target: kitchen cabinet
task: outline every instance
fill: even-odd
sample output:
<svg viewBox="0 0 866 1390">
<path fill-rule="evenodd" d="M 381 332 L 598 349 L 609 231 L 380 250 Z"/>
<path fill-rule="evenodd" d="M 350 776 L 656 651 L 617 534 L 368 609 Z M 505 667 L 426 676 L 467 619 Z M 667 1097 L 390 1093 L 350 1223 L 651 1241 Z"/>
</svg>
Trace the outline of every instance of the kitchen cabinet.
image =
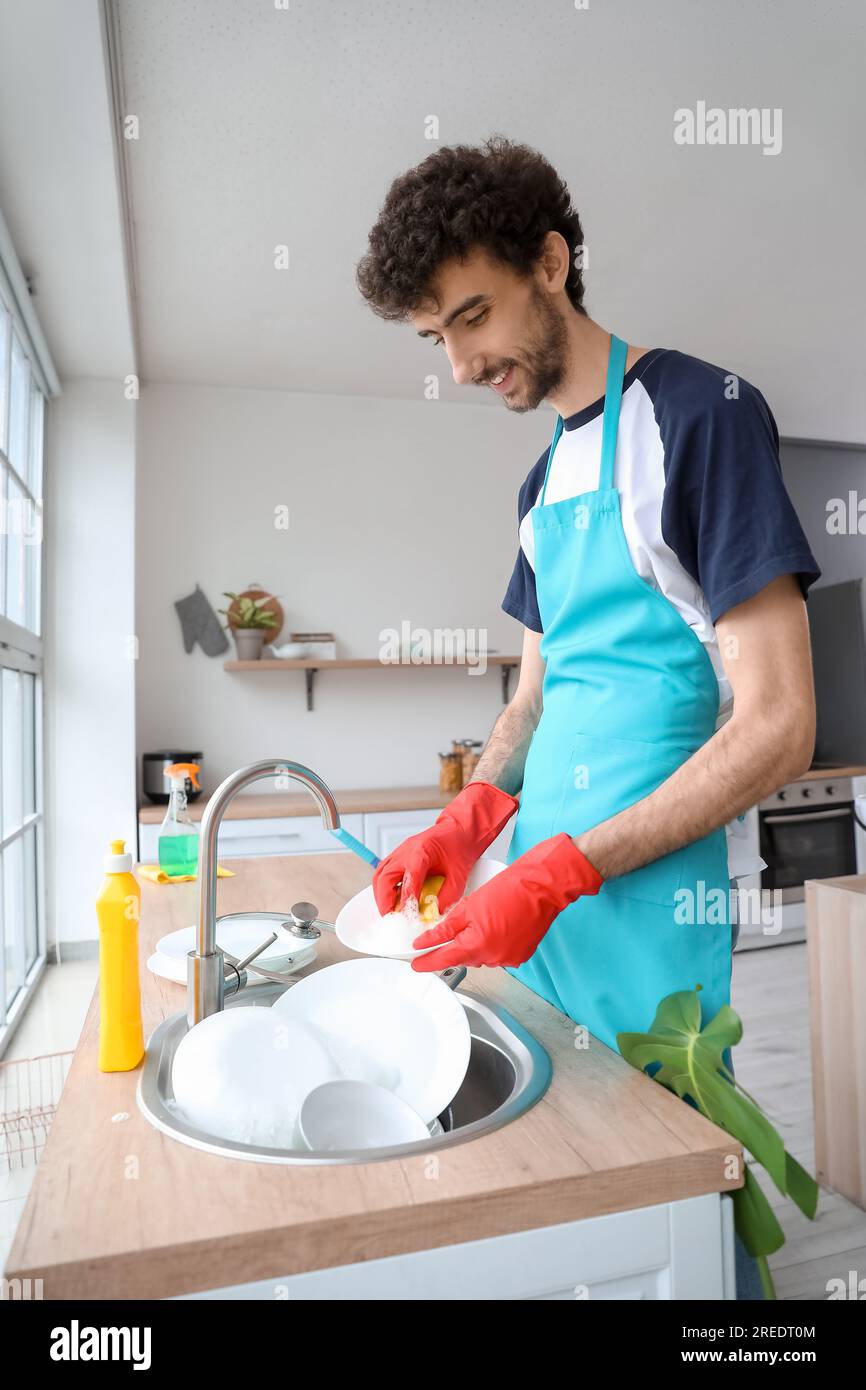
<svg viewBox="0 0 866 1390">
<path fill-rule="evenodd" d="M 471 968 L 461 988 L 504 1009 L 545 1047 L 553 1067 L 549 1089 L 532 1108 L 504 1126 L 447 1149 L 366 1164 L 293 1166 L 232 1160 L 181 1144 L 150 1125 L 136 1104 L 138 1071 L 105 1074 L 98 1071 L 98 988 L 94 992 L 55 1117 L 3 1272 L 7 1279 L 42 1278 L 46 1299 L 302 1298 L 716 1299 L 733 1297 L 734 1265 L 730 1191 L 742 1185 L 742 1145 L 595 1038 L 576 1049 L 574 1022 L 505 971 Z M 347 851 L 232 861 L 236 876 L 218 882 L 219 912 L 282 911 L 295 900 L 313 899 L 327 921 L 369 880 L 369 866 Z M 145 962 L 158 938 L 184 922 L 179 896 L 145 879 L 141 885 L 140 955 Z M 147 1039 L 164 1018 L 185 1008 L 184 989 L 141 969 L 143 1025 Z M 318 943 L 320 966 L 351 957 L 335 936 L 327 932 Z M 128 1157 L 137 1156 L 137 1181 L 128 1182 Z"/>
<path fill-rule="evenodd" d="M 408 811 L 392 811 L 365 813 L 363 840 L 381 859 L 396 848 L 409 836 L 429 827 L 440 813 L 442 807 L 432 807 L 425 809 Z M 482 856 L 504 860 L 514 830 L 514 816 Z"/>
<path fill-rule="evenodd" d="M 220 827 L 218 852 L 221 858 L 300 854 L 331 851 L 339 844 L 324 826 L 319 814 L 308 816 L 261 817 L 242 819 L 225 817 Z M 354 812 L 341 816 L 341 825 L 382 859 L 407 838 L 432 824 L 442 809 L 440 805 L 416 809 Z M 156 863 L 158 855 L 159 824 L 139 822 L 139 863 Z M 513 831 L 514 817 L 485 853 L 485 857 L 504 859 Z"/>
<path fill-rule="evenodd" d="M 445 1247 L 179 1296 L 175 1300 L 386 1300 L 537 1300 L 541 1301 L 720 1300 L 736 1298 L 733 1247 L 733 1204 L 728 1194 L 708 1194 L 680 1201 Z"/>
<path fill-rule="evenodd" d="M 381 859 L 391 852 L 406 838 L 427 828 L 434 822 L 439 813 L 439 807 L 414 810 L 399 810 L 365 813 L 363 817 L 364 826 L 362 840 Z"/>
<path fill-rule="evenodd" d="M 220 827 L 218 845 L 218 858 L 301 854 L 332 851 L 340 844 L 323 824 L 321 816 L 315 814 L 308 817 L 297 816 L 247 819 L 224 819 Z M 139 824 L 139 863 L 156 863 L 158 855 L 159 824 Z M 358 839 L 364 840 L 363 816 L 359 812 L 341 817 L 341 824 Z"/>
<path fill-rule="evenodd" d="M 739 933 L 738 950 L 753 944 L 766 944 L 764 915 L 762 910 L 761 887 L 761 871 L 739 876 L 733 891 L 739 922 Z M 744 815 L 730 824 L 734 843 L 729 839 L 729 861 L 732 847 L 734 852 L 734 862 L 760 858 L 760 843 L 758 809 L 756 805 L 748 809 Z"/>
<path fill-rule="evenodd" d="M 816 1176 L 821 1186 L 842 1195 L 866 1210 L 866 1033 L 862 1003 L 866 987 L 866 874 L 805 881 L 814 1123 Z"/>
</svg>

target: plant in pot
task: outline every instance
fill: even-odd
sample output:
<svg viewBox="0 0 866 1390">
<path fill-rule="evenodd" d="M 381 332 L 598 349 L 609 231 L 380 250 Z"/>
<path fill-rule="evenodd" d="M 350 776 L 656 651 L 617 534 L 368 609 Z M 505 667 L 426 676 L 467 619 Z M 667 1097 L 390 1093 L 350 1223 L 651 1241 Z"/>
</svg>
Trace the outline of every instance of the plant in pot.
<svg viewBox="0 0 866 1390">
<path fill-rule="evenodd" d="M 231 630 L 236 644 L 238 660 L 257 660 L 261 658 L 262 645 L 266 636 L 277 624 L 278 620 L 275 614 L 264 606 L 272 601 L 270 594 L 257 598 L 225 591 L 223 595 L 233 601 L 230 609 L 218 609 L 227 619 L 225 626 Z"/>
</svg>

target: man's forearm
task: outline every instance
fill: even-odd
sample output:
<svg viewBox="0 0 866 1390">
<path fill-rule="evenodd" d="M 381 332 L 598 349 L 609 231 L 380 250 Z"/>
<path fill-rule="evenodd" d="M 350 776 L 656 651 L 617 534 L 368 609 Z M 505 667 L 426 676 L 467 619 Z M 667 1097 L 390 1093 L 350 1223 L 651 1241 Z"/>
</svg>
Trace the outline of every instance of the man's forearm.
<svg viewBox="0 0 866 1390">
<path fill-rule="evenodd" d="M 609 819 L 573 837 L 574 843 L 604 878 L 617 877 L 704 837 L 756 804 L 785 781 L 802 774 L 812 754 L 799 751 L 803 739 L 792 741 L 791 730 L 781 722 L 738 720 L 734 715 L 654 792 Z"/>
<path fill-rule="evenodd" d="M 522 787 L 525 764 L 531 740 L 537 724 L 538 715 L 526 701 L 514 699 L 509 703 L 498 718 L 470 781 L 484 780 L 491 783 L 513 796 L 517 795 Z"/>
</svg>

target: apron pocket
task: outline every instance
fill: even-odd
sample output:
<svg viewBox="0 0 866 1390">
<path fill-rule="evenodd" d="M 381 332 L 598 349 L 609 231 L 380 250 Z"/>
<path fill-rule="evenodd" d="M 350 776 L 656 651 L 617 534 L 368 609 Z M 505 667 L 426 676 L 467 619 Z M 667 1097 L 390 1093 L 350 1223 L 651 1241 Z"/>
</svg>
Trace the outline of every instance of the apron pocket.
<svg viewBox="0 0 866 1390">
<path fill-rule="evenodd" d="M 571 748 L 553 833 L 564 831 L 576 835 L 613 816 L 647 796 L 665 781 L 694 751 L 671 743 L 649 743 L 581 734 L 575 737 Z M 677 904 L 676 893 L 681 884 L 689 846 L 685 846 L 628 873 L 605 881 L 599 894 L 628 898 L 674 908 Z"/>
</svg>

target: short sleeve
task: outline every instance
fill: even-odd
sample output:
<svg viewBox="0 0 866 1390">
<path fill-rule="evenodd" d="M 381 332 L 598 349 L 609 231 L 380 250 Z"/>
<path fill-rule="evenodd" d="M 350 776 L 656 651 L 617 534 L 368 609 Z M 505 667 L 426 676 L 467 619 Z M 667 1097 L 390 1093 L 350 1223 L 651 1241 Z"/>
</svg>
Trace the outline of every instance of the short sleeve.
<svg viewBox="0 0 866 1390">
<path fill-rule="evenodd" d="M 501 606 L 505 612 L 516 618 L 527 627 L 536 632 L 541 633 L 543 629 L 537 603 L 534 573 L 522 549 L 520 549 L 505 596 L 502 601 Z"/>
<path fill-rule="evenodd" d="M 692 358 L 694 368 L 683 375 L 677 389 L 666 393 L 655 410 L 664 446 L 665 489 L 662 510 L 662 537 L 705 594 L 713 623 L 731 608 L 754 596 L 774 579 L 786 573 L 797 575 L 803 595 L 821 574 L 782 478 L 777 425 L 763 395 L 754 387 Z M 739 394 L 727 398 L 734 382 Z"/>
<path fill-rule="evenodd" d="M 519 547 L 514 568 L 501 604 L 502 609 L 535 632 L 542 633 L 543 627 L 538 607 L 534 569 L 521 543 Z M 547 449 L 533 467 L 521 487 L 518 498 L 518 535 L 522 522 L 534 503 L 542 481 L 547 459 Z"/>
</svg>

